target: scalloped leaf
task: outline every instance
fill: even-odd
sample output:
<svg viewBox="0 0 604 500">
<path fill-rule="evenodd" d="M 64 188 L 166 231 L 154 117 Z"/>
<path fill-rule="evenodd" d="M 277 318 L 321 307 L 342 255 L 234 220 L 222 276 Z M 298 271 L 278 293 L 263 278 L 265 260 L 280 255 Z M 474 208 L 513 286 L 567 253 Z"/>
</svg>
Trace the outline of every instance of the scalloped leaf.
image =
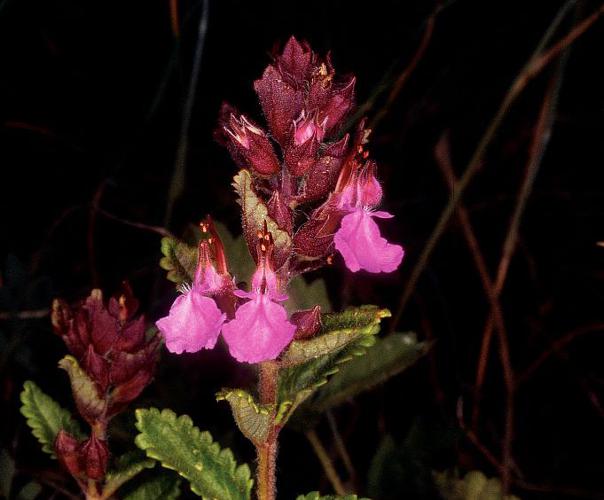
<svg viewBox="0 0 604 500">
<path fill-rule="evenodd" d="M 179 285 L 185 282 L 191 282 L 194 276 L 198 258 L 198 250 L 196 246 L 189 245 L 172 237 L 164 237 L 161 241 L 161 251 L 163 256 L 160 261 L 160 267 L 167 271 L 167 279 Z"/>
<path fill-rule="evenodd" d="M 406 370 L 429 351 L 432 343 L 426 342 L 418 342 L 415 333 L 396 333 L 382 339 L 377 339 L 375 345 L 368 349 L 365 355 L 354 359 L 342 366 L 340 370 L 323 386 L 318 389 L 311 399 L 307 400 L 300 409 L 300 418 L 306 427 L 312 422 L 317 420 L 323 412 L 342 403 L 364 391 L 369 390 Z"/>
<path fill-rule="evenodd" d="M 309 493 L 305 495 L 299 495 L 295 500 L 371 500 L 367 498 L 359 498 L 357 495 L 353 494 L 341 496 L 333 495 L 320 495 L 320 493 L 316 491 Z"/>
<path fill-rule="evenodd" d="M 106 402 L 99 397 L 98 391 L 95 383 L 85 372 L 80 366 L 75 357 L 68 355 L 59 361 L 58 366 L 62 369 L 66 371 L 70 379 L 73 396 L 79 411 L 80 415 L 88 421 L 91 422 L 103 415 L 106 409 Z"/>
<path fill-rule="evenodd" d="M 155 408 L 136 410 L 136 427 L 140 432 L 134 441 L 149 457 L 157 460 L 166 468 L 174 470 L 190 482 L 191 491 L 204 498 L 226 500 L 249 499 L 253 481 L 250 477 L 250 469 L 246 464 L 238 466 L 230 449 L 221 449 L 208 432 L 202 432 L 194 426 L 189 416 L 185 415 L 178 417 L 173 411 L 165 409 L 161 412 Z"/>
<path fill-rule="evenodd" d="M 291 366 L 303 363 L 316 358 L 340 351 L 348 345 L 355 342 L 359 338 L 373 335 L 378 332 L 381 319 L 390 316 L 389 311 L 372 306 L 363 306 L 358 308 L 350 308 L 341 313 L 323 314 L 321 320 L 323 325 L 321 330 L 315 337 L 305 340 L 294 340 L 281 357 L 282 366 Z"/>
<path fill-rule="evenodd" d="M 20 411 L 26 419 L 28 426 L 32 429 L 32 433 L 42 445 L 42 450 L 55 458 L 54 451 L 54 442 L 59 430 L 64 429 L 78 439 L 84 439 L 85 436 L 76 420 L 72 418 L 71 413 L 62 407 L 54 400 L 46 394 L 32 381 L 26 381 L 20 396 L 22 404 Z"/>
<path fill-rule="evenodd" d="M 180 497 L 180 484 L 181 482 L 175 474 L 165 472 L 158 474 L 139 485 L 134 490 L 122 497 L 125 500 L 174 500 Z"/>
<path fill-rule="evenodd" d="M 268 214 L 268 210 L 265 204 L 256 194 L 252 186 L 252 177 L 248 170 L 242 169 L 233 177 L 233 185 L 239 197 L 238 202 L 242 208 L 242 219 L 245 235 L 256 235 L 258 231 L 261 231 L 266 220 L 268 230 L 272 235 L 276 250 L 285 254 L 289 254 L 292 246 L 292 241 L 290 235 L 285 231 L 279 228 L 277 224 Z M 252 243 L 248 239 L 248 246 Z"/>
<path fill-rule="evenodd" d="M 282 425 L 290 418 L 295 409 L 320 387 L 326 383 L 329 376 L 338 372 L 341 364 L 365 353 L 366 349 L 375 343 L 375 335 L 379 332 L 381 319 L 390 316 L 390 311 L 374 306 L 363 306 L 356 308 L 352 308 L 340 313 L 327 314 L 322 316 L 323 327 L 318 335 L 308 340 L 294 341 L 283 355 L 284 368 L 279 371 L 279 404 L 277 422 Z"/>
<path fill-rule="evenodd" d="M 144 470 L 155 466 L 155 461 L 147 458 L 145 454 L 139 449 L 128 452 L 116 459 L 114 468 L 107 474 L 104 487 L 103 492 L 106 497 L 110 497 L 118 488 Z"/>
<path fill-rule="evenodd" d="M 261 405 L 255 402 L 254 398 L 246 391 L 239 389 L 226 389 L 219 392 L 216 397 L 218 401 L 225 400 L 230 404 L 233 416 L 239 429 L 247 438 L 255 444 L 260 444 L 265 442 L 274 423 L 274 417 L 275 405 Z"/>
</svg>

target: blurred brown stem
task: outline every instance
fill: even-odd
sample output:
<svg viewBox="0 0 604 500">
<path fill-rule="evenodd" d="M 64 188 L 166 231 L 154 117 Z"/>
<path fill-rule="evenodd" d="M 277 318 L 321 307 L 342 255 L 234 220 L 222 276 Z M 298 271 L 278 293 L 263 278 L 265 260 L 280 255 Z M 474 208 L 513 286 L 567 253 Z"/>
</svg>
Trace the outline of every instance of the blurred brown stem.
<svg viewBox="0 0 604 500">
<path fill-rule="evenodd" d="M 374 130 L 388 112 L 397 98 L 404 85 L 411 75 L 419 62 L 422 58 L 427 48 L 433 33 L 436 17 L 441 8 L 441 2 L 438 2 L 436 7 L 426 22 L 426 26 L 420 43 L 413 57 L 407 66 L 399 75 L 392 87 L 385 104 L 376 114 L 369 124 L 368 128 Z"/>
<path fill-rule="evenodd" d="M 306 436 L 322 466 L 327 477 L 337 495 L 345 495 L 347 492 L 336 470 L 330 457 L 314 429 L 311 429 L 305 433 Z"/>
<path fill-rule="evenodd" d="M 431 234 L 410 275 L 400 300 L 392 321 L 393 329 L 397 325 L 412 294 L 433 252 L 465 190 L 479 169 L 487 149 L 515 100 L 522 92 L 528 83 L 556 57 L 590 27 L 604 11 L 604 5 L 576 27 L 566 36 L 544 53 L 543 48 L 548 42 L 561 21 L 568 8 L 574 4 L 574 0 L 565 3 L 553 20 L 528 61 L 511 84 L 498 109 L 479 142 L 474 152 Z"/>
<path fill-rule="evenodd" d="M 511 465 L 511 445 L 513 434 L 514 408 L 514 375 L 511 360 L 508 337 L 500 304 L 487 268 L 486 263 L 476 236 L 472 228 L 468 213 L 461 201 L 457 208 L 457 214 L 466 240 L 478 271 L 485 294 L 488 298 L 491 309 L 491 317 L 496 327 L 500 346 L 499 353 L 503 370 L 506 393 L 505 410 L 506 414 L 505 421 L 505 434 L 503 450 L 503 464 L 500 470 L 505 490 L 509 482 L 509 472 Z M 450 162 L 450 155 L 448 150 L 446 136 L 442 137 L 436 148 L 436 155 L 437 163 L 444 175 L 450 190 L 454 190 L 456 181 L 454 172 Z"/>
<path fill-rule="evenodd" d="M 580 327 L 557 339 L 531 363 L 517 379 L 517 384 L 519 385 L 527 381 L 539 367 L 555 353 L 560 351 L 569 344 L 579 337 L 591 333 L 600 332 L 604 330 L 604 323 L 595 323 Z"/>
<path fill-rule="evenodd" d="M 329 426 L 333 436 L 336 449 L 346 469 L 351 483 L 354 485 L 356 481 L 356 472 L 349 454 L 341 434 L 338 428 L 338 424 L 331 410 L 327 410 L 326 414 Z"/>
</svg>

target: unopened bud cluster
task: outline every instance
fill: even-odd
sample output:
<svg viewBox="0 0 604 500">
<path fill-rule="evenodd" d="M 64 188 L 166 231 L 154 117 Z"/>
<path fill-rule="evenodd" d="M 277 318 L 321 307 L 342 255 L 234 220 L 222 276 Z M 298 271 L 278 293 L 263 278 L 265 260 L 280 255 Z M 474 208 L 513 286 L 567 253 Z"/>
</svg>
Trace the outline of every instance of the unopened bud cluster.
<svg viewBox="0 0 604 500">
<path fill-rule="evenodd" d="M 88 480 L 101 481 L 106 474 L 109 457 L 106 432 L 109 420 L 121 411 L 142 392 L 152 379 L 157 361 L 161 335 L 147 334 L 143 315 L 136 316 L 138 303 L 126 284 L 123 293 L 117 297 L 111 297 L 107 305 L 103 300 L 101 291 L 95 289 L 85 301 L 73 307 L 60 300 L 53 302 L 52 321 L 54 330 L 63 340 L 76 361 L 78 368 L 70 373 L 73 395 L 79 414 L 90 424 L 91 436 L 82 442 L 64 430 L 60 431 L 55 442 L 55 451 L 59 459 L 81 485 L 88 485 Z"/>
</svg>

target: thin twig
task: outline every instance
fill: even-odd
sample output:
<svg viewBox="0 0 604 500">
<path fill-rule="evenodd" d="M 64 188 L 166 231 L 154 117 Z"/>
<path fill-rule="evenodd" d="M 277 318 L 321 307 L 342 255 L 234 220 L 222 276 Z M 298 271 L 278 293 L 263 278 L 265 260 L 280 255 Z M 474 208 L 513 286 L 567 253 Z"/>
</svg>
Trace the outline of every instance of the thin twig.
<svg viewBox="0 0 604 500">
<path fill-rule="evenodd" d="M 172 217 L 174 206 L 178 198 L 184 190 L 184 184 L 186 173 L 186 164 L 188 149 L 188 141 L 189 131 L 196 91 L 200 73 L 201 63 L 207 30 L 208 25 L 209 7 L 209 0 L 203 0 L 203 5 L 198 28 L 197 42 L 193 61 L 193 65 L 186 99 L 183 110 L 183 114 L 181 123 L 180 136 L 171 182 L 168 194 L 164 224 L 165 227 L 169 227 Z"/>
<path fill-rule="evenodd" d="M 97 208 L 98 213 L 102 215 L 107 218 L 125 225 L 129 226 L 146 231 L 155 233 L 161 236 L 166 237 L 173 237 L 173 235 L 170 231 L 163 227 L 150 225 L 133 221 L 127 220 L 112 214 L 100 208 Z"/>
<path fill-rule="evenodd" d="M 506 393 L 505 410 L 505 436 L 502 454 L 503 455 L 502 466 L 500 470 L 505 491 L 509 483 L 509 473 L 512 461 L 511 452 L 511 446 L 513 434 L 514 410 L 514 396 L 515 384 L 508 339 L 502 312 L 498 297 L 494 290 L 494 286 L 489 274 L 486 263 L 470 221 L 468 213 L 461 201 L 457 208 L 457 214 L 466 240 L 478 271 L 485 294 L 488 298 L 494 323 L 497 330 L 500 348 L 499 353 L 503 370 Z M 447 147 L 446 136 L 442 137 L 436 148 L 436 155 L 437 163 L 444 175 L 450 190 L 454 191 L 456 181 Z"/>
<path fill-rule="evenodd" d="M 498 298 L 502 292 L 512 258 L 515 252 L 517 245 L 520 224 L 546 149 L 550 139 L 555 116 L 562 76 L 568 53 L 565 51 L 555 74 L 550 82 L 543 101 L 530 148 L 528 161 L 525 170 L 525 174 L 518 194 L 517 199 L 504 242 L 493 289 L 493 294 Z M 477 425 L 479 413 L 482 387 L 484 383 L 489 356 L 490 345 L 494 324 L 492 314 L 488 319 L 483 332 L 482 342 L 476 374 L 475 389 L 472 418 L 473 428 Z"/>
<path fill-rule="evenodd" d="M 520 385 L 528 380 L 538 368 L 554 354 L 560 351 L 576 339 L 584 335 L 592 333 L 604 331 L 604 323 L 596 323 L 592 324 L 586 325 L 577 328 L 565 335 L 557 339 L 531 363 L 517 379 L 517 384 Z"/>
<path fill-rule="evenodd" d="M 545 58 L 539 56 L 540 52 L 533 53 L 523 68 L 511 84 L 498 109 L 478 144 L 466 168 L 430 236 L 412 271 L 402 295 L 392 321 L 394 325 L 398 324 L 405 308 L 428 262 L 430 257 L 448 224 L 451 217 L 465 190 L 479 169 L 484 155 L 500 126 L 515 100 L 522 92 L 531 79 L 535 77 L 540 71 L 564 49 L 573 42 L 591 26 L 602 13 L 603 7 L 581 24 L 581 30 L 575 31 L 579 26 L 562 39 L 566 44 L 557 43 L 548 51 Z M 537 46 L 538 51 L 554 31 L 553 27 L 557 27 L 568 8 L 574 4 L 575 0 L 568 0 L 560 10 Z"/>
<path fill-rule="evenodd" d="M 312 429 L 304 433 L 312 447 L 324 470 L 324 471 L 334 490 L 339 495 L 345 495 L 347 492 L 325 448 L 319 438 L 315 430 Z"/>
<path fill-rule="evenodd" d="M 396 100 L 403 87 L 415 69 L 417 65 L 422 58 L 428 46 L 433 33 L 436 17 L 441 8 L 441 2 L 438 2 L 436 7 L 426 22 L 426 26 L 420 43 L 412 59 L 396 80 L 392 87 L 385 104 L 376 114 L 369 124 L 368 128 L 374 130 L 381 121 L 388 113 Z"/>
<path fill-rule="evenodd" d="M 512 483 L 518 488 L 522 490 L 569 496 L 580 498 L 596 500 L 601 499 L 601 494 L 595 492 L 584 490 L 570 486 L 560 486 L 544 484 L 537 484 L 526 481 L 519 477 L 512 479 Z M 497 469 L 501 469 L 502 465 L 497 459 L 494 453 L 490 451 L 488 447 L 484 445 L 475 433 L 470 429 L 466 427 L 463 418 L 462 401 L 461 398 L 458 402 L 457 414 L 460 427 L 464 432 L 467 438 L 485 458 L 489 462 Z"/>
<path fill-rule="evenodd" d="M 347 471 L 350 481 L 354 485 L 356 482 L 356 472 L 345 444 L 338 427 L 337 422 L 331 410 L 327 410 L 326 414 L 328 423 L 333 436 L 336 449 Z"/>
</svg>

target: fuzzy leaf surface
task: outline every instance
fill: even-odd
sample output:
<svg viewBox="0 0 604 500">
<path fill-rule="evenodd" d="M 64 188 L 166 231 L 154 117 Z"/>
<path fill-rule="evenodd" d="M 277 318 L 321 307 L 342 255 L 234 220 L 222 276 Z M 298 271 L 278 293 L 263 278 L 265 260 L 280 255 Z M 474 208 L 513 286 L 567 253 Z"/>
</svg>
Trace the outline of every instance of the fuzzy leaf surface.
<svg viewBox="0 0 604 500">
<path fill-rule="evenodd" d="M 44 393 L 33 381 L 26 381 L 20 396 L 22 405 L 21 410 L 22 415 L 26 418 L 28 426 L 32 429 L 32 433 L 42 445 L 42 450 L 51 455 L 54 459 L 54 442 L 59 430 L 64 429 L 78 439 L 83 439 L 84 435 L 77 421 L 73 419 L 70 412 L 63 408 L 49 396 Z"/>
<path fill-rule="evenodd" d="M 134 490 L 123 497 L 123 500 L 174 500 L 180 497 L 180 481 L 176 475 L 169 473 L 156 474 L 156 475 L 135 488 Z"/>
<path fill-rule="evenodd" d="M 242 209 L 242 221 L 244 229 L 244 234 L 249 235 L 251 234 L 256 235 L 258 231 L 261 231 L 265 222 L 268 230 L 272 235 L 276 251 L 287 255 L 291 251 L 292 241 L 290 235 L 285 231 L 279 228 L 276 222 L 269 216 L 267 207 L 254 191 L 252 184 L 252 178 L 249 170 L 241 169 L 233 180 L 233 185 L 239 197 L 238 201 Z M 248 246 L 254 242 L 248 240 Z"/>
<path fill-rule="evenodd" d="M 239 429 L 249 440 L 256 444 L 265 442 L 271 429 L 274 418 L 273 414 L 274 410 L 274 405 L 261 405 L 255 402 L 253 397 L 246 391 L 238 389 L 228 390 L 221 391 L 217 395 L 217 400 L 225 400 L 230 404 L 233 416 Z"/>
<path fill-rule="evenodd" d="M 427 353 L 431 344 L 427 342 L 418 342 L 415 333 L 396 333 L 382 339 L 377 339 L 376 343 L 368 349 L 365 355 L 354 359 L 342 366 L 338 372 L 323 386 L 319 388 L 310 400 L 306 401 L 299 413 L 307 426 L 311 420 L 315 420 L 325 411 L 340 404 L 364 391 L 369 390 L 406 370 Z"/>
<path fill-rule="evenodd" d="M 99 417 L 105 412 L 106 404 L 99 396 L 97 388 L 94 382 L 79 365 L 75 357 L 68 355 L 59 361 L 58 366 L 67 372 L 70 379 L 73 395 L 80 414 L 89 422 Z"/>
<path fill-rule="evenodd" d="M 366 349 L 375 343 L 375 336 L 379 331 L 381 319 L 390 316 L 389 311 L 373 306 L 363 306 L 348 309 L 344 312 L 322 315 L 323 326 L 321 332 L 311 339 L 294 341 L 283 355 L 284 368 L 279 373 L 279 397 L 278 422 L 282 424 L 286 422 L 297 407 L 327 381 L 328 376 L 337 373 L 342 364 L 365 353 Z"/>
<path fill-rule="evenodd" d="M 114 469 L 110 470 L 107 475 L 104 489 L 104 493 L 108 496 L 112 494 L 122 485 L 137 475 L 145 469 L 154 467 L 156 461 L 146 458 L 145 454 L 139 450 L 135 450 L 124 454 L 116 460 Z"/>
<path fill-rule="evenodd" d="M 165 467 L 173 470 L 189 481 L 193 492 L 205 499 L 242 500 L 250 498 L 253 481 L 250 477 L 250 471 L 248 465 L 237 465 L 230 449 L 221 449 L 208 432 L 202 432 L 195 426 L 187 415 L 178 416 L 170 410 L 160 411 L 156 408 L 136 410 L 136 426 L 140 433 L 136 438 L 135 442 L 148 456 L 157 460 Z"/>
<path fill-rule="evenodd" d="M 161 241 L 161 251 L 163 255 L 160 261 L 160 267 L 167 271 L 167 279 L 179 285 L 192 282 L 195 272 L 198 256 L 198 250 L 196 246 L 189 245 L 172 237 L 164 237 Z"/>
</svg>

